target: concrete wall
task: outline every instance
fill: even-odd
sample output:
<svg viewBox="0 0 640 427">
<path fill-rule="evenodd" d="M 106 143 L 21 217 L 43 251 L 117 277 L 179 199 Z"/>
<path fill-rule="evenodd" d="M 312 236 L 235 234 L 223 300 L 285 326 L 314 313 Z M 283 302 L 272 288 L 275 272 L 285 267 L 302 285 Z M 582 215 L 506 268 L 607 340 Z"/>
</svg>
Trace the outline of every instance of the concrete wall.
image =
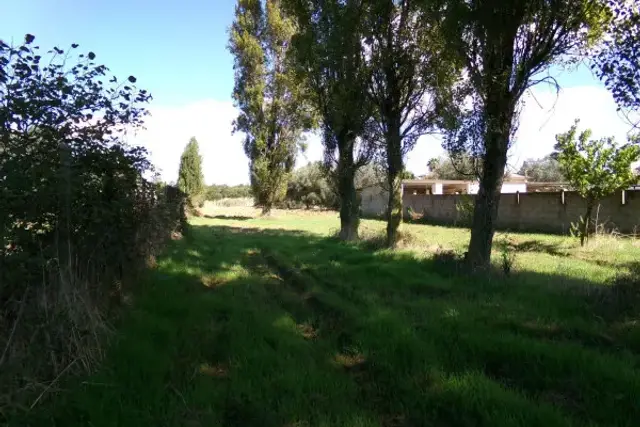
<svg viewBox="0 0 640 427">
<path fill-rule="evenodd" d="M 497 227 L 522 231 L 541 231 L 555 233 L 568 233 L 571 222 L 576 222 L 586 209 L 585 201 L 574 192 L 564 192 L 564 203 L 562 191 L 551 193 L 528 193 L 502 194 L 499 209 Z M 465 212 L 465 206 L 472 206 L 474 195 L 413 195 L 405 194 L 403 198 L 405 214 L 410 207 L 413 212 L 424 215 L 425 219 L 438 223 L 461 224 L 468 220 L 468 212 Z M 600 201 L 599 222 L 605 224 L 608 229 L 616 229 L 624 233 L 630 233 L 635 231 L 636 226 L 640 226 L 640 191 L 626 191 L 625 203 L 623 205 L 621 191 Z M 368 195 L 363 193 L 362 204 L 362 213 L 367 216 L 384 217 L 387 202 L 386 195 L 372 190 Z"/>
<path fill-rule="evenodd" d="M 360 192 L 361 204 L 361 211 L 364 216 L 371 217 L 378 217 L 382 218 L 385 217 L 388 203 L 388 193 L 379 187 L 375 186 L 364 189 Z M 404 207 L 406 210 L 406 205 Z"/>
</svg>

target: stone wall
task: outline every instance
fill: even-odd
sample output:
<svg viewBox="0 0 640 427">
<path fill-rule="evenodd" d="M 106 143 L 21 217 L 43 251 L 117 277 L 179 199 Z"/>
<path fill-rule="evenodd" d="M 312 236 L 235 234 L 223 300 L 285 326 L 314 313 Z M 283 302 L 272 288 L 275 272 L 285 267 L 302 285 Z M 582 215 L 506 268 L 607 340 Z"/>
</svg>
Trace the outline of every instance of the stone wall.
<svg viewBox="0 0 640 427">
<path fill-rule="evenodd" d="M 568 233 L 572 222 L 576 222 L 585 212 L 586 207 L 584 199 L 573 192 L 551 192 L 549 193 L 532 193 L 502 194 L 499 209 L 497 228 L 524 231 L 540 231 L 554 233 Z M 403 201 L 405 215 L 410 210 L 430 221 L 435 223 L 464 225 L 469 219 L 468 207 L 473 204 L 474 195 L 412 195 L 404 194 Z M 640 226 L 640 191 L 625 191 L 624 195 L 620 192 L 601 200 L 597 219 L 608 229 L 616 229 L 623 233 L 631 233 L 636 231 L 636 226 Z M 384 217 L 386 202 L 386 194 L 370 192 L 362 195 L 362 211 L 365 216 Z"/>
</svg>

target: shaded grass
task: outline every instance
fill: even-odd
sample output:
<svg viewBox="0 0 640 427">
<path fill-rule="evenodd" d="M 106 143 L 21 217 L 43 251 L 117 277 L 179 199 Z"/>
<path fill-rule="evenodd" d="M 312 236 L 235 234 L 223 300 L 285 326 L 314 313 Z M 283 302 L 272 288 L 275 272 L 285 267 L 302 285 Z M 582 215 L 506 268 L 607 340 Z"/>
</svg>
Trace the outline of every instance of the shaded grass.
<svg viewBox="0 0 640 427">
<path fill-rule="evenodd" d="M 515 243 L 539 239 L 542 246 L 529 245 L 520 258 L 544 265 L 521 264 L 511 276 L 468 277 L 435 262 L 428 251 L 401 250 L 394 252 L 341 243 L 330 237 L 334 216 L 290 217 L 286 214 L 267 219 L 195 219 L 188 237 L 173 244 L 135 296 L 133 308 L 119 326 L 119 338 L 111 348 L 104 368 L 95 376 L 68 384 L 53 405 L 47 405 L 14 425 L 171 426 L 565 426 L 634 426 L 640 417 L 640 389 L 640 333 L 634 314 L 604 319 L 598 315 L 589 296 L 576 290 L 601 286 L 619 265 L 595 265 L 577 258 L 587 253 L 561 241 L 533 235 L 515 236 Z M 424 239 L 443 247 L 460 250 L 464 230 L 414 226 L 412 243 Z M 566 255 L 551 255 L 543 245 L 557 244 Z M 551 261 L 575 266 L 575 270 L 550 266 Z M 363 226 L 375 231 L 379 223 L 366 221 Z"/>
</svg>

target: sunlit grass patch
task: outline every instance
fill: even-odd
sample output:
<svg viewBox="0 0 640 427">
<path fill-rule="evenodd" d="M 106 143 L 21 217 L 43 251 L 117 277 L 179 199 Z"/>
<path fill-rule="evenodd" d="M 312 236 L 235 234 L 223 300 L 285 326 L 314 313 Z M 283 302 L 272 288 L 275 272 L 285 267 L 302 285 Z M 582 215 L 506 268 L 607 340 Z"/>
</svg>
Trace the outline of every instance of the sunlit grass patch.
<svg viewBox="0 0 640 427">
<path fill-rule="evenodd" d="M 637 292 L 631 272 L 640 250 L 632 241 L 603 242 L 591 249 L 582 249 L 567 237 L 532 234 L 499 233 L 496 237 L 496 271 L 480 276 L 469 275 L 461 266 L 470 233 L 463 229 L 403 224 L 411 244 L 392 250 L 368 245 L 366 239 L 384 237 L 385 222 L 369 220 L 362 221 L 362 242 L 345 244 L 329 236 L 338 226 L 337 213 L 276 212 L 272 218 L 258 218 L 249 212 L 217 207 L 213 218 L 194 218 L 187 237 L 172 244 L 135 296 L 128 315 L 117 328 L 119 338 L 109 352 L 104 369 L 86 384 L 111 384 L 107 387 L 70 384 L 55 408 L 33 413 L 27 423 L 20 419 L 15 425 L 79 425 L 112 426 L 165 425 L 268 426 L 367 426 L 403 427 L 419 425 L 458 426 L 630 426 L 640 417 L 636 396 L 640 395 L 640 317 L 631 303 Z M 500 242 L 516 255 L 513 271 L 507 276 L 499 270 Z"/>
</svg>

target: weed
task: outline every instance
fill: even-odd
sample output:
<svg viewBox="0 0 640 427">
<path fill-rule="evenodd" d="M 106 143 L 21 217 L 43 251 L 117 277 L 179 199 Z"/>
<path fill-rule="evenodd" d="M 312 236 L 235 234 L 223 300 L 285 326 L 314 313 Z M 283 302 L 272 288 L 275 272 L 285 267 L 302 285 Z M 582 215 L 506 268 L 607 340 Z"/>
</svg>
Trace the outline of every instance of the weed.
<svg viewBox="0 0 640 427">
<path fill-rule="evenodd" d="M 500 256 L 500 266 L 501 270 L 505 276 L 509 276 L 513 269 L 516 259 L 516 252 L 514 248 L 515 245 L 508 235 L 504 237 L 504 241 L 499 246 L 501 247 Z"/>
<path fill-rule="evenodd" d="M 473 215 L 475 204 L 475 200 L 471 197 L 465 197 L 463 195 L 461 199 L 456 200 L 455 206 L 456 212 L 456 216 L 455 225 L 466 226 L 470 226 L 472 222 Z"/>
</svg>

